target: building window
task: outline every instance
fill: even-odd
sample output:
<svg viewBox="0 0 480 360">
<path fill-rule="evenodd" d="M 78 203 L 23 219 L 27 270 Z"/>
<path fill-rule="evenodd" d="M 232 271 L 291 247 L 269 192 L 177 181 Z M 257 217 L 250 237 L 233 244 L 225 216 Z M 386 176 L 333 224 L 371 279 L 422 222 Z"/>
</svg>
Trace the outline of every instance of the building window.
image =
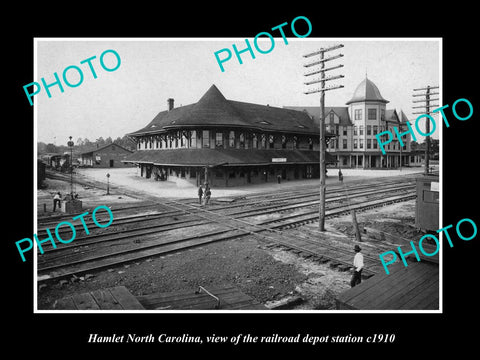
<svg viewBox="0 0 480 360">
<path fill-rule="evenodd" d="M 313 140 L 312 138 L 308 138 L 309 150 L 313 150 Z"/>
<path fill-rule="evenodd" d="M 354 139 L 354 145 L 353 143 L 354 147 L 353 145 L 354 149 L 356 149 L 358 148 L 358 139 Z"/>
<path fill-rule="evenodd" d="M 275 141 L 274 135 L 269 135 L 269 148 L 272 149 L 274 148 L 274 139 Z"/>
<path fill-rule="evenodd" d="M 209 130 L 203 130 L 202 133 L 202 145 L 204 148 L 208 148 L 210 147 L 210 143 Z"/>
<path fill-rule="evenodd" d="M 257 135 L 258 134 L 254 133 L 252 135 L 252 148 L 256 149 L 258 146 L 258 140 Z"/>
<path fill-rule="evenodd" d="M 362 149 L 363 149 L 364 145 L 363 147 L 364 143 L 364 140 L 363 139 L 359 139 L 359 146 L 360 144 L 359 148 Z"/>
<path fill-rule="evenodd" d="M 377 109 L 368 109 L 368 120 L 377 120 Z"/>
<path fill-rule="evenodd" d="M 371 149 L 371 139 L 367 139 L 367 149 Z"/>
<path fill-rule="evenodd" d="M 359 127 L 359 135 L 364 135 L 364 127 L 365 126 L 361 125 Z"/>
<path fill-rule="evenodd" d="M 354 114 L 354 120 L 362 120 L 362 109 L 355 109 Z"/>
<path fill-rule="evenodd" d="M 358 127 L 356 126 L 354 126 L 354 135 L 358 135 Z"/>
<path fill-rule="evenodd" d="M 373 142 L 373 148 L 376 149 L 378 148 L 378 143 L 375 139 Z"/>
<path fill-rule="evenodd" d="M 371 125 L 367 125 L 367 135 L 371 135 L 371 131 L 372 127 Z"/>
<path fill-rule="evenodd" d="M 223 133 L 221 132 L 216 132 L 215 139 L 215 147 L 218 148 L 222 148 L 223 146 Z"/>
<path fill-rule="evenodd" d="M 266 134 L 262 133 L 261 136 L 261 148 L 264 149 L 266 148 Z"/>
<path fill-rule="evenodd" d="M 385 120 L 385 109 L 381 109 L 381 119 L 382 121 Z"/>
<path fill-rule="evenodd" d="M 235 147 L 235 133 L 233 130 L 229 132 L 229 147 Z"/>
<path fill-rule="evenodd" d="M 330 119 L 330 123 L 334 123 L 334 114 L 332 111 L 329 115 Z"/>
<path fill-rule="evenodd" d="M 240 133 L 239 136 L 239 148 L 244 149 L 245 147 L 245 137 L 244 133 Z"/>
<path fill-rule="evenodd" d="M 373 125 L 373 135 L 376 135 L 378 132 L 378 126 L 377 125 Z"/>
<path fill-rule="evenodd" d="M 347 136 L 347 128 L 348 130 L 347 126 L 344 126 L 343 129 L 343 135 L 346 136 Z"/>
<path fill-rule="evenodd" d="M 343 139 L 343 149 L 347 149 L 347 139 Z"/>
<path fill-rule="evenodd" d="M 283 134 L 281 138 L 282 144 L 282 149 L 286 149 L 287 141 L 285 134 L 284 136 Z"/>
</svg>

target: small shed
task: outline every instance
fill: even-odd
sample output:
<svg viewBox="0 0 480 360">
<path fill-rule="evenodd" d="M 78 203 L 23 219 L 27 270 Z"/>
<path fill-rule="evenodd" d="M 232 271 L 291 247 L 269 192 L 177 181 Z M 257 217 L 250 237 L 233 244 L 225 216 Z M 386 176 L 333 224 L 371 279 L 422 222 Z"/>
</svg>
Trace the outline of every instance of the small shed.
<svg viewBox="0 0 480 360">
<path fill-rule="evenodd" d="M 132 166 L 128 164 L 121 161 L 125 159 L 125 157 L 134 152 L 116 143 L 111 143 L 100 147 L 96 147 L 89 150 L 81 153 L 81 166 L 104 168 L 123 167 Z"/>
</svg>

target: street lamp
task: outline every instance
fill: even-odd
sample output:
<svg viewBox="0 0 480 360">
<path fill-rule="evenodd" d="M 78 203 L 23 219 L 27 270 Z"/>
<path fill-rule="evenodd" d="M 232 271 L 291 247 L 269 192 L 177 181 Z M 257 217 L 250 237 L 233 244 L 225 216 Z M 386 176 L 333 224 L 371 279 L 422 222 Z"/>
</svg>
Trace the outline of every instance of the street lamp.
<svg viewBox="0 0 480 360">
<path fill-rule="evenodd" d="M 70 195 L 72 200 L 74 199 L 73 190 L 73 149 L 74 143 L 72 140 L 72 136 L 69 136 L 69 140 L 70 139 L 67 143 L 67 144 L 70 149 L 70 170 L 71 174 L 70 179 Z"/>
<path fill-rule="evenodd" d="M 106 174 L 107 180 L 107 195 L 110 195 L 109 190 L 109 180 L 110 174 L 108 173 Z"/>
</svg>

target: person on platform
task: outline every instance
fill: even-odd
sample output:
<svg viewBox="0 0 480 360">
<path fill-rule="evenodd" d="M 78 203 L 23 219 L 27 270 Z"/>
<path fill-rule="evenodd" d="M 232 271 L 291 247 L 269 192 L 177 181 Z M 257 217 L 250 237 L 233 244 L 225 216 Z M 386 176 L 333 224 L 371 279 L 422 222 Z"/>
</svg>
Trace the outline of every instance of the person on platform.
<svg viewBox="0 0 480 360">
<path fill-rule="evenodd" d="M 205 188 L 205 206 L 208 205 L 211 195 L 211 191 L 209 185 L 208 187 L 208 183 Z"/>
<path fill-rule="evenodd" d="M 57 192 L 54 197 L 53 200 L 53 210 L 55 213 L 57 204 L 58 204 L 59 209 L 61 206 L 61 196 L 60 192 Z"/>
<path fill-rule="evenodd" d="M 198 189 L 198 194 L 199 202 L 200 206 L 202 204 L 203 190 L 202 185 L 200 185 Z"/>
<path fill-rule="evenodd" d="M 353 261 L 354 271 L 351 280 L 350 284 L 352 288 L 357 285 L 361 283 L 361 275 L 364 265 L 363 253 L 362 255 L 361 253 L 361 249 L 359 245 L 355 245 L 354 250 L 356 253 Z"/>
<path fill-rule="evenodd" d="M 342 174 L 341 170 L 339 170 L 338 175 L 339 181 L 342 182 L 343 182 L 343 172 Z"/>
</svg>

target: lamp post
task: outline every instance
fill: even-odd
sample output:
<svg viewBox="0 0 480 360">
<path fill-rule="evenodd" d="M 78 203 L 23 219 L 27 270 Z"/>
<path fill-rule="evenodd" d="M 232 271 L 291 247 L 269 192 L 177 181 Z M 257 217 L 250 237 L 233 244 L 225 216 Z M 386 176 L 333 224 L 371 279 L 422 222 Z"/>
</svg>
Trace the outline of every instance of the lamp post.
<svg viewBox="0 0 480 360">
<path fill-rule="evenodd" d="M 106 174 L 107 180 L 107 195 L 110 195 L 109 190 L 109 180 L 110 174 L 108 173 Z"/>
<path fill-rule="evenodd" d="M 72 200 L 74 199 L 73 190 L 73 149 L 74 143 L 72 140 L 72 136 L 69 136 L 69 140 L 67 143 L 67 144 L 70 149 L 70 174 L 71 172 L 70 181 L 70 195 Z"/>
</svg>

